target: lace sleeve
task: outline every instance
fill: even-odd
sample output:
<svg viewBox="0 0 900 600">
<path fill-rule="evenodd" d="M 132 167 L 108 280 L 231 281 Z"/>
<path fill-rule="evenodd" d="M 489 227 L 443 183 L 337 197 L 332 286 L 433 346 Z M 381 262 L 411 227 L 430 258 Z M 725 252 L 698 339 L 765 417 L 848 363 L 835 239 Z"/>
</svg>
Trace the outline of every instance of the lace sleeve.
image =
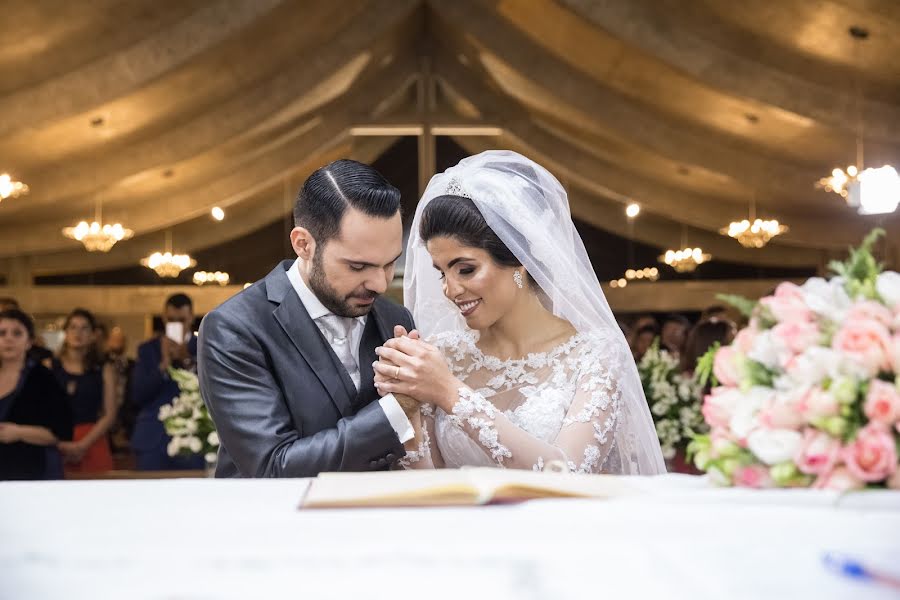
<svg viewBox="0 0 900 600">
<path fill-rule="evenodd" d="M 621 370 L 623 357 L 608 345 L 589 343 L 573 358 L 574 394 L 558 434 L 551 442 L 538 439 L 514 424 L 485 398 L 471 389 L 462 388 L 449 420 L 476 441 L 500 467 L 541 470 L 552 461 L 566 466 L 570 472 L 600 473 L 613 448 L 621 407 L 617 375 Z"/>
<path fill-rule="evenodd" d="M 417 423 L 412 423 L 416 433 L 415 438 L 407 443 L 414 445 L 412 449 L 408 447 L 405 457 L 398 462 L 403 469 L 431 469 L 444 467 L 444 462 L 436 445 L 432 444 L 435 429 L 433 407 L 428 404 L 422 404 L 420 411 L 421 420 Z"/>
</svg>

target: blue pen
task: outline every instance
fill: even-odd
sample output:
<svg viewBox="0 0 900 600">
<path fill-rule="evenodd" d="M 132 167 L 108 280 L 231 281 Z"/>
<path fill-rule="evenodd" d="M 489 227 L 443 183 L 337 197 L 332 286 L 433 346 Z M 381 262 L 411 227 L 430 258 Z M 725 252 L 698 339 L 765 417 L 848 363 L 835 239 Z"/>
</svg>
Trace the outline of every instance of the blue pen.
<svg viewBox="0 0 900 600">
<path fill-rule="evenodd" d="M 900 577 L 876 571 L 867 567 L 860 562 L 847 556 L 836 553 L 828 552 L 823 557 L 823 561 L 827 569 L 832 572 L 853 579 L 878 583 L 900 590 Z"/>
</svg>

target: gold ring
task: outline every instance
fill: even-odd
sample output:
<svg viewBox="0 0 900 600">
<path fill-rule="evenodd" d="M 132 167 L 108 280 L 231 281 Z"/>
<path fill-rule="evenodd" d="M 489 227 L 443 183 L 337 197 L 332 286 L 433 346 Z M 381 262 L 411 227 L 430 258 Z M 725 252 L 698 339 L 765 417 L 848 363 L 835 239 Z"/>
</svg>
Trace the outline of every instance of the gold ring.
<svg viewBox="0 0 900 600">
<path fill-rule="evenodd" d="M 396 366 L 396 371 L 394 379 L 398 379 L 399 381 L 400 371 L 400 367 L 398 366 Z"/>
</svg>

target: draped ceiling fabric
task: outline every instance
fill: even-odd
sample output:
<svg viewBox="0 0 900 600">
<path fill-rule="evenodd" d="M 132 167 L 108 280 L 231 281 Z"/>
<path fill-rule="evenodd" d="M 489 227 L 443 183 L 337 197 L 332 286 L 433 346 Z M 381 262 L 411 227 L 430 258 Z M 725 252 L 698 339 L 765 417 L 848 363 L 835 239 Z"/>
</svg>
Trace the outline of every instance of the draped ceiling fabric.
<svg viewBox="0 0 900 600">
<path fill-rule="evenodd" d="M 6 34 L 0 41 L 0 169 L 31 185 L 30 195 L 0 201 L 0 266 L 25 255 L 34 275 L 127 267 L 161 246 L 164 230 L 172 229 L 179 250 L 193 252 L 237 238 L 281 218 L 290 209 L 283 192 L 286 183 L 294 189 L 313 168 L 342 155 L 373 161 L 407 123 L 447 124 L 444 131 L 470 153 L 493 147 L 515 149 L 546 165 L 570 190 L 573 215 L 599 228 L 624 236 L 623 198 L 634 198 L 644 209 L 632 233 L 636 239 L 662 247 L 677 245 L 685 225 L 690 228 L 691 242 L 723 259 L 763 266 L 814 266 L 861 239 L 877 220 L 858 216 L 836 195 L 814 189 L 813 182 L 836 167 L 854 163 L 857 120 L 854 83 L 862 88 L 866 165 L 900 164 L 900 4 L 894 0 L 355 0 L 309 2 L 298 0 L 92 0 L 89 4 L 61 0 L 36 0 L 5 4 Z M 102 199 L 105 222 L 121 221 L 137 234 L 107 254 L 88 254 L 59 231 L 93 214 L 96 201 Z M 792 229 L 763 250 L 749 251 L 716 232 L 730 221 L 746 217 L 750 196 L 756 197 L 759 216 L 778 218 Z M 877 219 L 888 231 L 888 258 L 897 265 L 900 217 Z M 871 37 L 856 48 L 847 31 L 852 24 L 868 28 Z M 207 215 L 216 204 L 227 208 L 228 219 L 214 225 Z M 360 127 L 375 131 L 384 124 L 386 138 L 359 137 Z M 464 136 L 454 124 L 487 126 L 482 134 L 469 126 Z M 425 87 L 433 101 L 420 102 Z"/>
</svg>

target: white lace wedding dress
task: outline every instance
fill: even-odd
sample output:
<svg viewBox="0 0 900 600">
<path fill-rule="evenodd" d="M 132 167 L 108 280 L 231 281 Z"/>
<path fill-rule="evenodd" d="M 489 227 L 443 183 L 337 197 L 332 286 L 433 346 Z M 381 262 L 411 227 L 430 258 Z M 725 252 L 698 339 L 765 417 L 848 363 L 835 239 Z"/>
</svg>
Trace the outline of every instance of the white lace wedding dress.
<svg viewBox="0 0 900 600">
<path fill-rule="evenodd" d="M 488 466 L 540 470 L 551 464 L 573 472 L 600 473 L 619 473 L 623 471 L 621 455 L 630 451 L 616 443 L 621 410 L 617 380 L 625 359 L 611 337 L 600 332 L 579 333 L 548 352 L 528 355 L 525 359 L 503 360 L 482 353 L 477 346 L 477 332 L 458 331 L 440 334 L 428 340 L 442 351 L 454 375 L 466 384 L 451 415 L 429 405 L 423 405 L 423 430 L 418 451 L 408 453 L 401 463 L 405 468 L 431 468 L 473 466 Z"/>
<path fill-rule="evenodd" d="M 487 151 L 469 158 L 433 177 L 417 207 L 410 234 L 404 276 L 404 301 L 423 337 L 440 348 L 457 378 L 465 384 L 451 415 L 425 405 L 423 443 L 403 460 L 408 468 L 479 466 L 650 475 L 666 472 L 661 451 L 638 373 L 627 343 L 606 300 L 583 243 L 572 221 L 565 189 L 545 168 L 512 151 Z M 444 296 L 443 283 L 419 231 L 423 212 L 432 200 L 446 194 L 470 199 L 493 231 L 537 284 L 536 295 L 551 314 L 570 323 L 578 333 L 557 348 L 518 360 L 504 360 L 482 354 L 477 345 L 477 333 L 468 328 L 457 306 Z"/>
</svg>

